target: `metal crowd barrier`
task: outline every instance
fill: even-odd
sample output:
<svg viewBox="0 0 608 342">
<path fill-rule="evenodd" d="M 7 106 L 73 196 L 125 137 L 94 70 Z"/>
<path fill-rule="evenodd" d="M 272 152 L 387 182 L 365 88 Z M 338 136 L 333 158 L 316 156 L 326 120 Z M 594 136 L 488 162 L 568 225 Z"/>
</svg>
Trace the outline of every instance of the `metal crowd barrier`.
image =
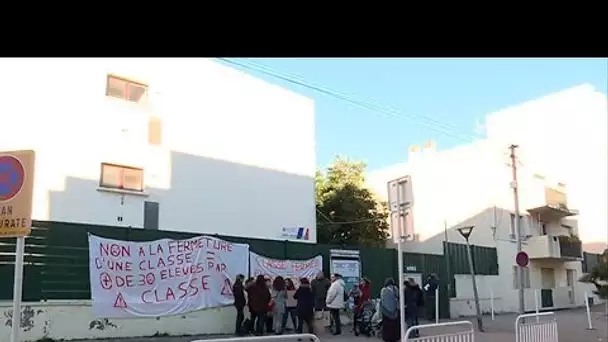
<svg viewBox="0 0 608 342">
<path fill-rule="evenodd" d="M 515 328 L 516 342 L 558 342 L 558 330 L 556 317 L 554 312 L 544 312 L 542 313 L 538 313 L 526 314 L 518 316 L 515 321 Z"/>
<path fill-rule="evenodd" d="M 472 323 L 468 321 L 459 321 L 455 322 L 450 322 L 413 326 L 407 329 L 405 339 L 401 339 L 405 342 L 474 342 L 475 340 L 474 328 Z M 446 327 L 452 327 L 455 326 L 465 326 L 467 330 L 461 329 L 460 331 L 452 332 L 443 332 L 433 335 L 426 335 L 424 330 L 438 329 Z M 420 337 L 412 337 L 414 330 L 418 330 Z"/>
<path fill-rule="evenodd" d="M 235 337 L 214 339 L 194 340 L 190 342 L 320 342 L 319 338 L 312 334 L 289 334 L 287 335 L 261 336 Z"/>
</svg>

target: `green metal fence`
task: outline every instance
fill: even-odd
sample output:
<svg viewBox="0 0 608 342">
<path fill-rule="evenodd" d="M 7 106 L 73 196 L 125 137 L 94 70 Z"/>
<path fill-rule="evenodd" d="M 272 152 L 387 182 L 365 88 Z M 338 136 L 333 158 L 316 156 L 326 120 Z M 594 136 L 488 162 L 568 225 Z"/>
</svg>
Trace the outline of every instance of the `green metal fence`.
<svg viewBox="0 0 608 342">
<path fill-rule="evenodd" d="M 90 299 L 88 247 L 88 234 L 129 241 L 149 241 L 163 238 L 182 239 L 200 235 L 195 233 L 136 229 L 111 226 L 90 225 L 60 222 L 35 221 L 31 236 L 26 239 L 24 263 L 24 288 L 23 295 L 25 301 L 81 299 Z M 397 278 L 397 253 L 395 249 L 375 248 L 358 248 L 336 245 L 309 244 L 293 242 L 221 236 L 215 236 L 232 242 L 249 244 L 251 251 L 272 258 L 306 259 L 319 255 L 323 256 L 324 270 L 329 271 L 330 249 L 359 249 L 362 266 L 364 276 L 371 280 L 374 294 L 378 294 L 385 279 L 389 277 Z M 440 255 L 404 253 L 404 273 L 421 273 L 423 278 L 432 273 L 438 274 L 440 285 L 440 317 L 449 317 L 449 303 L 447 281 L 454 278 L 448 275 L 446 259 Z M 15 243 L 15 239 L 0 239 L 0 277 L 5 280 L 0 283 L 0 300 L 11 300 Z M 474 247 L 475 268 L 479 274 L 498 274 L 495 249 L 480 247 Z M 468 274 L 464 245 L 450 243 L 447 247 L 451 255 L 451 274 Z"/>
<path fill-rule="evenodd" d="M 486 247 L 471 245 L 471 251 L 475 273 L 478 275 L 498 275 L 499 273 L 498 260 L 496 248 Z M 468 266 L 467 248 L 466 244 L 450 243 L 444 243 L 444 256 L 450 260 L 450 272 L 452 275 L 459 274 L 470 274 L 469 264 Z"/>
<path fill-rule="evenodd" d="M 585 273 L 591 272 L 599 263 L 602 254 L 598 254 L 585 252 L 583 254 L 582 268 L 582 272 Z"/>
</svg>

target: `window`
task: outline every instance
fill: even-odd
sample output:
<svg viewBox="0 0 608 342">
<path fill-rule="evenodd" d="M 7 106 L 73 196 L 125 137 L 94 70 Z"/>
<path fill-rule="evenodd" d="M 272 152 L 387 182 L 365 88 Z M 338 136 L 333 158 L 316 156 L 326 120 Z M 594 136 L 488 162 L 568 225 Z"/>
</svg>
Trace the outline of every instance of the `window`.
<svg viewBox="0 0 608 342">
<path fill-rule="evenodd" d="M 515 289 L 519 289 L 519 266 L 513 266 L 513 288 Z M 528 267 L 524 267 L 523 269 L 524 287 L 525 288 L 530 288 L 530 271 Z"/>
<path fill-rule="evenodd" d="M 149 120 L 148 125 L 148 141 L 149 145 L 152 145 L 157 146 L 162 144 L 162 123 L 160 119 L 155 117 L 151 117 Z"/>
<path fill-rule="evenodd" d="M 157 230 L 159 229 L 159 202 L 154 202 L 144 201 L 144 229 Z"/>
<path fill-rule="evenodd" d="M 105 163 L 101 163 L 100 187 L 104 188 L 125 190 L 141 192 L 144 190 L 143 184 L 143 169 Z"/>
<path fill-rule="evenodd" d="M 148 88 L 146 85 L 115 76 L 111 75 L 107 75 L 107 80 L 106 95 L 112 97 L 118 98 L 132 102 L 138 103 L 142 103 L 146 101 L 148 93 Z"/>
</svg>

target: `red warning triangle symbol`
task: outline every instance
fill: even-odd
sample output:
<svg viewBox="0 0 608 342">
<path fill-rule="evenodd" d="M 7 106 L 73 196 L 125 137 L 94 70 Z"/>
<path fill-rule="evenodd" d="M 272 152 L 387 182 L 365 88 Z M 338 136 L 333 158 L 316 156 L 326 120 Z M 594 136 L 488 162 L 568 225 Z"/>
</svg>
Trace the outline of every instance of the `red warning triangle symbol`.
<svg viewBox="0 0 608 342">
<path fill-rule="evenodd" d="M 221 291 L 221 295 L 228 297 L 233 297 L 233 295 L 231 283 L 229 279 L 225 279 L 224 283 L 222 286 Z"/>
<path fill-rule="evenodd" d="M 118 294 L 114 303 L 113 307 L 118 308 L 127 308 L 127 304 L 123 297 L 121 293 L 118 293 Z"/>
</svg>

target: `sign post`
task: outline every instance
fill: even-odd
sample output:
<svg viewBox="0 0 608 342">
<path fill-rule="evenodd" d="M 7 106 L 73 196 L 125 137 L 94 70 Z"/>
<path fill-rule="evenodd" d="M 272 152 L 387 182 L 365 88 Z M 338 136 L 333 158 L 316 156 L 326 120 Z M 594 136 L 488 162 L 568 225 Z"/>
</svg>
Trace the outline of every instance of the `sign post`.
<svg viewBox="0 0 608 342">
<path fill-rule="evenodd" d="M 405 279 L 404 275 L 403 242 L 409 238 L 413 238 L 413 221 L 411 215 L 411 211 L 413 200 L 411 178 L 409 175 L 401 178 L 388 182 L 388 195 L 390 215 L 390 222 L 393 241 L 397 243 L 398 261 L 398 287 L 400 290 L 399 301 L 400 323 L 400 335 L 402 340 L 406 338 L 405 299 L 403 295 L 404 283 Z"/>
<path fill-rule="evenodd" d="M 35 151 L 27 151 L 16 151 L 0 152 L 0 238 L 17 238 L 16 245 L 14 272 L 13 307 L 11 342 L 19 342 L 21 307 L 23 280 L 23 263 L 25 244 L 25 237 L 31 233 L 31 221 Z"/>
<path fill-rule="evenodd" d="M 519 266 L 517 274 L 519 278 L 517 283 L 519 287 L 523 287 L 524 281 L 523 279 L 524 273 L 523 271 L 525 267 L 527 267 L 529 263 L 529 257 L 527 253 L 523 251 L 521 251 L 516 254 L 516 264 Z M 534 294 L 534 295 L 536 311 L 538 314 L 538 300 L 536 291 L 535 289 Z M 525 318 L 520 319 L 525 323 Z M 537 321 L 539 319 L 538 315 L 537 317 Z"/>
</svg>

